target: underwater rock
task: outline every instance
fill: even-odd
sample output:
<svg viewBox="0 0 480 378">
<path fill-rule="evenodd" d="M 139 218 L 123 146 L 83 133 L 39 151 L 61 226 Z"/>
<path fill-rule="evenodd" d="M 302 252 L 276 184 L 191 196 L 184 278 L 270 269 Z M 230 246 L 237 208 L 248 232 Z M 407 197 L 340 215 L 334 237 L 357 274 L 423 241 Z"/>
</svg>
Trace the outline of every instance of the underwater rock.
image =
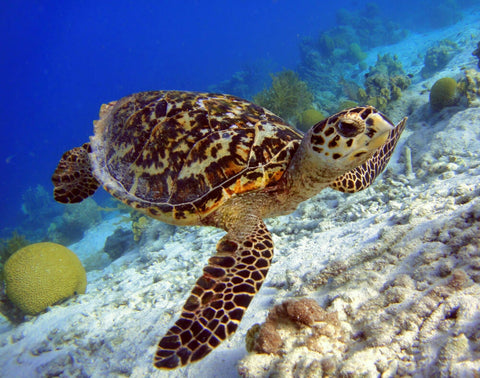
<svg viewBox="0 0 480 378">
<path fill-rule="evenodd" d="M 424 58 L 424 65 L 420 73 L 423 78 L 426 79 L 432 76 L 437 72 L 444 68 L 452 58 L 454 53 L 458 52 L 459 48 L 456 43 L 446 39 L 445 39 L 438 42 L 433 46 L 428 49 Z"/>
<path fill-rule="evenodd" d="M 366 59 L 367 55 L 361 48 L 359 44 L 357 43 L 352 43 L 348 46 L 347 55 L 349 59 L 350 59 L 352 63 L 358 63 Z"/>
<path fill-rule="evenodd" d="M 2 278 L 0 282 L 0 314 L 7 318 L 11 323 L 15 324 L 19 324 L 25 320 L 25 314 L 10 301 L 7 296 L 5 290 L 5 286 Z"/>
<path fill-rule="evenodd" d="M 57 218 L 54 222 L 50 224 L 47 234 L 48 239 L 63 245 L 69 245 L 80 240 L 83 236 L 85 231 L 99 223 L 101 220 L 101 213 L 99 208 L 95 201 L 90 197 L 81 203 L 67 204 L 65 207 L 64 212 L 61 218 Z"/>
<path fill-rule="evenodd" d="M 342 354 L 333 354 L 332 351 L 337 348 L 342 351 L 344 349 L 339 345 L 344 343 L 346 335 L 342 328 L 336 311 L 326 312 L 314 299 L 303 298 L 298 300 L 287 300 L 271 309 L 265 322 L 261 325 L 256 325 L 247 333 L 246 344 L 250 346 L 249 351 L 256 353 L 257 355 L 268 354 L 277 356 L 270 356 L 269 359 L 275 367 L 270 372 L 281 373 L 284 367 L 287 372 L 290 368 L 289 364 L 283 364 L 284 360 L 282 356 L 292 352 L 298 356 L 305 354 L 309 357 L 313 354 L 317 356 L 317 361 L 310 358 L 308 363 L 301 359 L 297 359 L 297 365 L 303 366 L 297 370 L 297 376 L 306 376 L 307 371 L 311 371 L 315 367 L 315 372 L 321 376 L 323 371 L 335 372 L 336 363 Z M 244 377 L 252 377 L 261 376 L 258 370 L 251 370 L 250 367 L 241 363 L 238 369 L 240 375 Z M 255 355 L 251 355 L 251 359 L 256 359 Z"/>
<path fill-rule="evenodd" d="M 478 42 L 476 50 L 475 49 L 472 53 L 472 55 L 478 58 L 479 60 L 477 65 L 480 69 L 480 42 Z"/>
<path fill-rule="evenodd" d="M 130 230 L 126 230 L 122 228 L 117 228 L 112 235 L 107 238 L 103 249 L 106 254 L 113 260 L 114 260 L 120 257 L 125 253 L 131 250 L 135 245 L 134 237 L 134 233 Z"/>
<path fill-rule="evenodd" d="M 449 77 L 445 77 L 436 81 L 432 87 L 430 93 L 429 99 L 430 105 L 432 109 L 437 111 L 443 109 L 444 107 L 451 106 L 455 105 L 459 99 L 457 95 L 457 83 L 455 79 Z"/>
<path fill-rule="evenodd" d="M 480 126 L 479 109 L 475 107 L 462 110 L 452 109 L 452 114 L 445 114 L 446 119 L 417 131 L 423 133 L 423 138 L 418 138 L 414 135 L 407 139 L 406 144 L 411 148 L 412 154 L 412 163 L 416 176 L 427 182 L 438 179 L 439 176 L 450 176 L 462 172 L 471 164 L 477 164 L 472 161 L 473 157 L 480 155 L 480 145 L 477 140 L 480 140 Z M 425 151 L 425 140 L 429 140 L 429 148 Z M 449 112 L 447 107 L 443 112 Z"/>
</svg>

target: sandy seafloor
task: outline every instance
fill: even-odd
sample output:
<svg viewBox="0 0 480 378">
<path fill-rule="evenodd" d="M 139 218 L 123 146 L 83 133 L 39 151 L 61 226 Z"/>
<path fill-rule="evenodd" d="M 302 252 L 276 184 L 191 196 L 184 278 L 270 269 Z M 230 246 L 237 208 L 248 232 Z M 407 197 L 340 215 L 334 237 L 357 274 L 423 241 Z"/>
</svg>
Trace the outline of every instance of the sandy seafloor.
<svg viewBox="0 0 480 378">
<path fill-rule="evenodd" d="M 406 72 L 418 73 L 424 62 L 418 58 L 434 41 L 447 38 L 458 43 L 461 49 L 444 70 L 426 81 L 415 81 L 388 115 L 397 123 L 409 109 L 413 109 L 405 132 L 387 169 L 373 186 L 351 196 L 328 190 L 301 205 L 294 214 L 266 221 L 274 237 L 276 255 L 265 283 L 250 306 L 236 334 L 198 363 L 173 371 L 158 371 L 151 366 L 156 344 L 176 319 L 195 281 L 223 232 L 212 228 L 174 228 L 156 221 L 138 246 L 103 269 L 88 272 L 87 293 L 56 306 L 16 327 L 0 318 L 0 377 L 101 377 L 105 376 L 236 377 L 239 370 L 247 377 L 267 377 L 318 376 L 331 365 L 319 363 L 327 357 L 334 362 L 335 374 L 349 376 L 474 376 L 480 367 L 480 107 L 450 107 L 434 115 L 428 105 L 428 88 L 442 76 L 462 77 L 462 68 L 475 68 L 478 60 L 471 55 L 480 37 L 479 13 L 469 15 L 459 24 L 427 34 L 413 34 L 399 44 L 378 48 L 371 52 L 367 64 L 374 64 L 377 52 L 398 54 Z M 314 327 L 281 332 L 285 339 L 280 355 L 248 354 L 245 349 L 245 334 L 253 324 L 264 322 L 269 309 L 288 298 L 313 297 L 328 311 L 337 313 L 339 320 L 334 331 L 315 339 Z M 82 241 L 69 247 L 87 264 L 94 259 L 101 259 L 104 242 L 117 226 L 119 219 L 111 219 L 88 231 Z M 413 174 L 406 174 L 405 145 L 411 149 Z"/>
</svg>

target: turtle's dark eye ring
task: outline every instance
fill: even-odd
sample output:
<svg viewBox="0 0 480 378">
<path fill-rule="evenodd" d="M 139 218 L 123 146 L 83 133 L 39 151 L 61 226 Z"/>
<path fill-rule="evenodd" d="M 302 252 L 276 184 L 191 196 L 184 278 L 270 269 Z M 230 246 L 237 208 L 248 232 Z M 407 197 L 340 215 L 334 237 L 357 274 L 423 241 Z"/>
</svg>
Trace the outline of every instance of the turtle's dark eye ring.
<svg viewBox="0 0 480 378">
<path fill-rule="evenodd" d="M 361 128 L 359 126 L 358 122 L 351 120 L 339 120 L 338 124 L 337 125 L 337 129 L 339 134 L 344 137 L 347 138 L 355 137 L 357 135 L 361 132 Z"/>
</svg>

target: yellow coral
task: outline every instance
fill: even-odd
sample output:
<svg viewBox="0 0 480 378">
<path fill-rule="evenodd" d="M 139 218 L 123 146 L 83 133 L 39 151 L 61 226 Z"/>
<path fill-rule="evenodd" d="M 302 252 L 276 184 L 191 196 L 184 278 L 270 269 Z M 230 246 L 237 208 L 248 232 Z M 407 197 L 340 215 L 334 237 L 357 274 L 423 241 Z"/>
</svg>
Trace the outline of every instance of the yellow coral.
<svg viewBox="0 0 480 378">
<path fill-rule="evenodd" d="M 32 244 L 17 251 L 5 263 L 4 272 L 7 297 L 24 313 L 33 315 L 60 301 L 79 293 L 84 293 L 86 288 L 86 272 L 77 256 L 67 248 L 56 243 L 45 242 Z"/>
<path fill-rule="evenodd" d="M 432 87 L 430 93 L 430 98 L 429 98 L 432 109 L 436 110 L 440 110 L 445 107 L 454 105 L 456 103 L 457 97 L 456 93 L 457 89 L 457 82 L 452 78 L 448 77 L 444 77 L 436 81 Z"/>
<path fill-rule="evenodd" d="M 459 83 L 457 88 L 461 94 L 467 98 L 468 106 L 470 107 L 474 106 L 478 106 L 480 98 L 480 73 L 473 69 L 469 69 L 464 71 L 465 77 L 461 79 Z"/>
<path fill-rule="evenodd" d="M 276 75 L 272 75 L 272 88 L 266 89 L 258 94 L 254 97 L 254 102 L 263 107 L 268 109 L 282 118 L 288 121 L 295 122 L 299 117 L 302 111 L 311 107 L 314 96 L 310 91 L 307 85 L 304 81 L 300 80 L 298 76 L 294 71 L 288 70 L 280 72 Z"/>
<path fill-rule="evenodd" d="M 303 131 L 308 131 L 311 127 L 325 118 L 323 114 L 319 111 L 315 109 L 311 108 L 306 110 L 302 112 L 300 121 L 298 125 L 298 128 Z"/>
<path fill-rule="evenodd" d="M 141 236 L 148 225 L 149 223 L 147 217 L 138 212 L 133 212 L 131 213 L 132 225 L 132 230 L 134 235 L 134 239 L 135 241 L 139 241 L 141 237 Z"/>
</svg>

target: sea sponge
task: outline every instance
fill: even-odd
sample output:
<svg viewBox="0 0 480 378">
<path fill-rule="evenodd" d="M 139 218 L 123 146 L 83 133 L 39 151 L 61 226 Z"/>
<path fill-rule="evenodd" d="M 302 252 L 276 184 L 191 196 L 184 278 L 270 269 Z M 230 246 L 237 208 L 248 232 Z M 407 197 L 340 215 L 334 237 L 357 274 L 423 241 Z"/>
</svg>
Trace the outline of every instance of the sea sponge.
<svg viewBox="0 0 480 378">
<path fill-rule="evenodd" d="M 311 127 L 325 118 L 325 116 L 319 111 L 315 109 L 311 108 L 304 111 L 303 111 L 301 115 L 299 124 L 297 126 L 300 130 L 304 131 L 308 131 Z"/>
<path fill-rule="evenodd" d="M 440 110 L 445 107 L 455 105 L 457 98 L 457 83 L 455 79 L 449 77 L 445 77 L 436 81 L 432 87 L 430 93 L 430 106 L 435 110 Z"/>
<path fill-rule="evenodd" d="M 67 248 L 58 244 L 45 242 L 28 245 L 15 252 L 5 263 L 4 272 L 7 296 L 19 309 L 26 314 L 34 315 L 44 310 L 49 306 L 74 295 L 85 292 L 87 282 L 85 270 L 77 256 Z"/>
</svg>

